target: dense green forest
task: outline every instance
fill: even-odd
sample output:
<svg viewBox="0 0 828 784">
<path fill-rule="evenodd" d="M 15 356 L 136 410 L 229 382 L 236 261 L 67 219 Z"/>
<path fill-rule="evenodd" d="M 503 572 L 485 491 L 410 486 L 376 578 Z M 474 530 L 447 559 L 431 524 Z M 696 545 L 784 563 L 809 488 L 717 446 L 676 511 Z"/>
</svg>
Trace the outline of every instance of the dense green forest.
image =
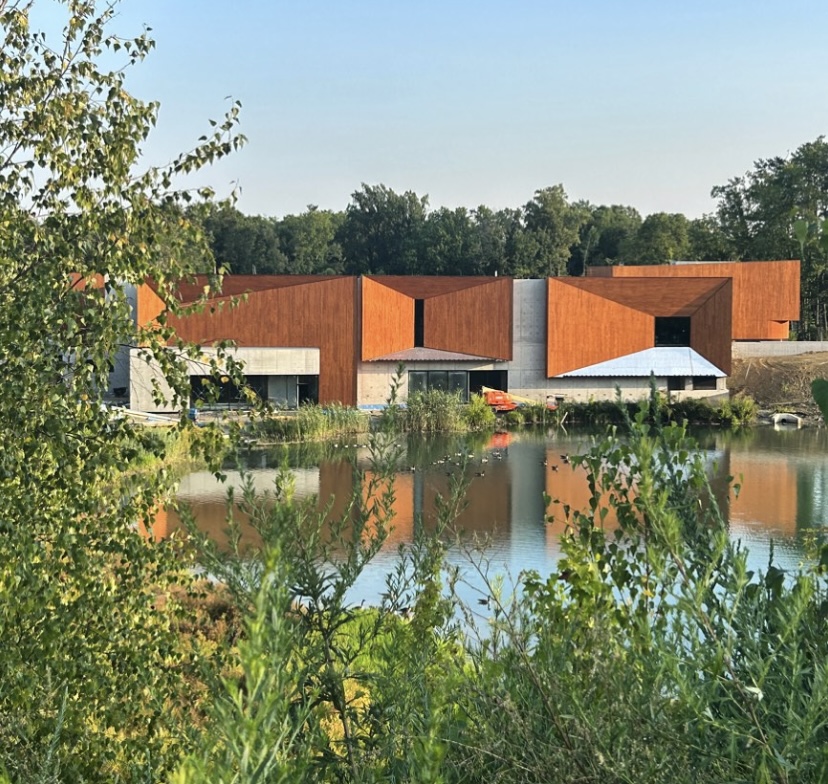
<svg viewBox="0 0 828 784">
<path fill-rule="evenodd" d="M 828 217 L 828 144 L 822 137 L 801 146 L 790 156 L 758 161 L 751 171 L 711 190 L 718 203 L 715 213 L 692 220 L 679 213 L 654 213 L 643 218 L 633 206 L 601 205 L 569 200 L 562 184 L 539 189 L 526 204 L 496 211 L 482 204 L 474 209 L 430 207 L 427 197 L 409 191 L 400 194 L 383 185 L 362 185 L 342 213 L 311 207 L 301 214 L 281 217 L 250 216 L 229 205 L 202 205 L 189 212 L 207 231 L 216 264 L 235 274 L 343 274 L 500 275 L 535 277 L 583 274 L 586 265 L 659 264 L 677 260 L 716 261 L 802 258 L 802 320 L 798 336 L 803 339 L 823 338 L 828 334 L 826 245 L 822 240 L 824 218 Z M 210 263 L 200 262 L 199 271 L 207 271 Z"/>
</svg>

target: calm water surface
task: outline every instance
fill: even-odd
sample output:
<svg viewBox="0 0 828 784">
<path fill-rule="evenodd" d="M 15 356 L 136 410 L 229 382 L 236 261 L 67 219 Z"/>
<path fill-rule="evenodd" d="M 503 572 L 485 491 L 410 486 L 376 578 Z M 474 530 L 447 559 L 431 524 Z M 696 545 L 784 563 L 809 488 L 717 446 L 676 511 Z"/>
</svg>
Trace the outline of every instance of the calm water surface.
<svg viewBox="0 0 828 784">
<path fill-rule="evenodd" d="M 433 527 L 437 495 L 447 496 L 452 481 L 462 472 L 469 480 L 466 505 L 457 524 L 468 533 L 489 539 L 488 555 L 494 571 L 514 577 L 527 568 L 548 574 L 556 562 L 563 523 L 559 518 L 549 524 L 544 504 L 544 493 L 577 509 L 586 506 L 588 493 L 583 471 L 565 463 L 565 456 L 588 450 L 594 437 L 588 432 L 538 431 L 484 436 L 474 435 L 407 439 L 401 442 L 401 470 L 397 478 L 394 528 L 381 552 L 364 575 L 355 598 L 376 599 L 383 590 L 386 574 L 395 561 L 398 545 L 411 541 L 418 526 Z M 787 430 L 756 428 L 742 433 L 704 432 L 696 434 L 705 455 L 716 494 L 729 519 L 731 535 L 748 546 L 754 568 L 766 567 L 772 541 L 777 565 L 793 568 L 805 558 L 805 542 L 814 530 L 828 529 L 828 433 L 825 429 Z M 333 499 L 334 514 L 342 511 L 353 490 L 353 461 L 365 469 L 370 461 L 363 436 L 359 444 L 335 445 L 315 444 L 286 449 L 299 496 L 318 495 L 322 503 Z M 200 526 L 220 542 L 225 540 L 226 488 L 205 471 L 184 478 L 179 495 L 190 503 Z M 243 459 L 260 492 L 272 490 L 277 467 L 285 454 L 284 448 L 247 454 Z M 469 576 L 468 599 L 480 583 L 464 554 L 453 552 L 450 557 Z M 179 525 L 173 512 L 158 525 L 169 530 Z M 738 497 L 728 490 L 728 475 L 741 485 Z M 228 484 L 238 484 L 239 472 L 228 469 Z"/>
</svg>

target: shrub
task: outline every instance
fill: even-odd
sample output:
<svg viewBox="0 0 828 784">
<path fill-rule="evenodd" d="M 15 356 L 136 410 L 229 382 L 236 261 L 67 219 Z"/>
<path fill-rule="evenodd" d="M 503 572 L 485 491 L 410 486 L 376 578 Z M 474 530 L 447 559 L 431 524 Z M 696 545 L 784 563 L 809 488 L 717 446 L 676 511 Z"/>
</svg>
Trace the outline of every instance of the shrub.
<svg viewBox="0 0 828 784">
<path fill-rule="evenodd" d="M 488 405 L 484 396 L 476 394 L 471 396 L 468 404 L 463 408 L 463 420 L 470 429 L 480 429 L 493 428 L 496 423 L 496 416 L 491 406 Z"/>
<path fill-rule="evenodd" d="M 750 424 L 754 421 L 758 412 L 758 405 L 752 397 L 742 394 L 738 394 L 724 401 L 716 412 L 716 416 L 720 424 L 727 427 L 738 427 Z"/>
<path fill-rule="evenodd" d="M 409 395 L 404 415 L 404 426 L 406 430 L 416 432 L 444 432 L 461 431 L 467 428 L 463 415 L 463 406 L 458 395 L 438 390 L 429 390 L 425 392 L 416 392 Z"/>
</svg>

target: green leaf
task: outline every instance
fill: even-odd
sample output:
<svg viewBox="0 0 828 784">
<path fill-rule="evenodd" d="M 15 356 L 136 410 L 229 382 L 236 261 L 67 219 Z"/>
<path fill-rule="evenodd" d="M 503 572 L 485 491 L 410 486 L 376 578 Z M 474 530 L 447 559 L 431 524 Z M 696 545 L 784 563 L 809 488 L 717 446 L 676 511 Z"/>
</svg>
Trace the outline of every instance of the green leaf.
<svg viewBox="0 0 828 784">
<path fill-rule="evenodd" d="M 809 222 L 803 219 L 799 219 L 793 222 L 793 232 L 795 237 L 801 246 L 804 246 L 808 238 L 809 226 Z"/>
<path fill-rule="evenodd" d="M 828 423 L 828 380 L 819 378 L 812 381 L 811 389 L 814 399 L 821 411 L 826 422 Z"/>
</svg>

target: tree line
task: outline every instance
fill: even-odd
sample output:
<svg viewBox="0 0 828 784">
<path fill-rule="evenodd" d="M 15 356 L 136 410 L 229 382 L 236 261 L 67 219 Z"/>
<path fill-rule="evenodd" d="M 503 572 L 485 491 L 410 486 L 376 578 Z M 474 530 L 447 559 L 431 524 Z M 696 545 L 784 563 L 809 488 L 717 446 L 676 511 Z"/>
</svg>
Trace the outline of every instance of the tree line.
<svg viewBox="0 0 828 784">
<path fill-rule="evenodd" d="M 680 213 L 657 212 L 644 217 L 631 205 L 596 205 L 584 200 L 570 201 L 562 184 L 537 190 L 531 200 L 518 207 L 495 210 L 482 204 L 475 208 L 431 208 L 427 197 L 409 191 L 398 193 L 384 185 L 361 184 L 344 211 L 323 210 L 311 204 L 303 213 L 276 217 L 246 215 L 231 205 L 210 203 L 191 208 L 190 215 L 204 229 L 215 259 L 196 261 L 201 271 L 213 270 L 213 263 L 235 274 L 334 274 L 505 275 L 521 278 L 584 274 L 587 265 L 660 264 L 678 260 L 712 261 L 802 258 L 802 316 L 798 336 L 806 340 L 828 336 L 828 303 L 825 298 L 828 239 L 823 239 L 823 225 L 828 215 L 828 144 L 821 136 L 790 155 L 758 161 L 751 171 L 711 190 L 718 203 L 713 213 L 693 220 Z"/>
</svg>

